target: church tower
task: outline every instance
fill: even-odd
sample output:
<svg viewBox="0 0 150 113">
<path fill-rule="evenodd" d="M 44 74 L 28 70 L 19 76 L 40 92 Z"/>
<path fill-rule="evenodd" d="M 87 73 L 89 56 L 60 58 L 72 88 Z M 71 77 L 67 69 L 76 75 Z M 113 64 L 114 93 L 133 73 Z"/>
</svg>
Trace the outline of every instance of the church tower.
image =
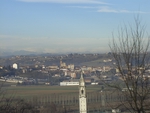
<svg viewBox="0 0 150 113">
<path fill-rule="evenodd" d="M 81 73 L 81 77 L 79 83 L 79 113 L 87 113 L 87 106 L 86 93 L 85 84 L 83 76 L 83 73 Z"/>
</svg>

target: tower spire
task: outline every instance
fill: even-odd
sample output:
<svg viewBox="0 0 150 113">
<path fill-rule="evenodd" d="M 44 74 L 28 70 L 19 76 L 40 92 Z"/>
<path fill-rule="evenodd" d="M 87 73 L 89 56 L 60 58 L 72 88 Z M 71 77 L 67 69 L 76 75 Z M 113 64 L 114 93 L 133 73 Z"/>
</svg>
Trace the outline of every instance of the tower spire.
<svg viewBox="0 0 150 113">
<path fill-rule="evenodd" d="M 85 86 L 85 82 L 83 76 L 83 72 L 81 72 L 80 80 L 79 85 L 81 86 Z"/>
<path fill-rule="evenodd" d="M 83 71 L 81 71 L 81 79 L 83 79 Z"/>
</svg>

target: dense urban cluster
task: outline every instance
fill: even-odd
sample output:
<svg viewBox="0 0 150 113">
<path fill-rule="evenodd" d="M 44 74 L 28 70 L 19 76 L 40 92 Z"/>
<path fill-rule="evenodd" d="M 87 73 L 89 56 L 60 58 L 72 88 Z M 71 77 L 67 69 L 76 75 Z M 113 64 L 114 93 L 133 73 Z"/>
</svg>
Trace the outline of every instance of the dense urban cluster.
<svg viewBox="0 0 150 113">
<path fill-rule="evenodd" d="M 71 54 L 67 55 L 49 56 L 15 56 L 3 59 L 2 57 L 1 60 L 6 62 L 2 62 L 4 66 L 1 65 L 0 69 L 1 73 L 1 81 L 12 82 L 20 84 L 41 84 L 54 85 L 58 85 L 62 84 L 59 82 L 68 82 L 68 84 L 72 85 L 77 82 L 80 76 L 81 69 L 83 72 L 84 70 L 84 75 L 87 77 L 86 82 L 90 84 L 93 82 L 93 83 L 97 83 L 99 79 L 95 75 L 99 75 L 103 72 L 107 72 L 112 70 L 111 66 L 105 65 L 107 66 L 86 66 L 82 64 L 79 64 L 86 61 L 87 59 L 92 60 L 99 59 L 102 61 L 98 64 L 102 63 L 111 62 L 113 61 L 111 59 L 107 59 L 101 60 L 103 59 L 103 55 L 93 54 Z M 76 61 L 76 64 L 72 63 Z M 80 62 L 78 65 L 77 62 Z M 111 80 L 110 77 L 109 80 Z"/>
<path fill-rule="evenodd" d="M 58 55 L 49 55 L 29 56 L 16 56 L 5 58 L 1 58 L 0 63 L 4 64 L 0 66 L 1 78 L 0 80 L 3 81 L 9 82 L 16 83 L 19 85 L 30 85 L 32 84 L 36 85 L 40 84 L 51 85 L 59 85 L 63 86 L 72 85 L 78 85 L 79 83 L 80 73 L 82 69 L 83 73 L 84 71 L 85 83 L 88 84 L 94 85 L 103 84 L 103 81 L 108 82 L 112 82 L 118 80 L 119 82 L 122 78 L 119 77 L 118 69 L 115 68 L 115 62 L 112 57 L 110 53 L 106 54 L 78 54 Z M 149 72 L 150 74 L 150 69 L 147 69 L 144 76 L 146 77 L 150 77 Z"/>
</svg>

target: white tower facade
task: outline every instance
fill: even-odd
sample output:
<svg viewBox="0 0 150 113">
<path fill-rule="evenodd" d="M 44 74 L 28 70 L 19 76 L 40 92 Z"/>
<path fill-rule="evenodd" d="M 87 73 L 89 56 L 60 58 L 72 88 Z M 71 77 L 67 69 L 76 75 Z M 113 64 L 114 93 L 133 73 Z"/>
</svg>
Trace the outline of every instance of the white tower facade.
<svg viewBox="0 0 150 113">
<path fill-rule="evenodd" d="M 87 113 L 87 104 L 86 93 L 85 84 L 82 72 L 81 74 L 81 77 L 79 83 L 79 113 Z"/>
</svg>

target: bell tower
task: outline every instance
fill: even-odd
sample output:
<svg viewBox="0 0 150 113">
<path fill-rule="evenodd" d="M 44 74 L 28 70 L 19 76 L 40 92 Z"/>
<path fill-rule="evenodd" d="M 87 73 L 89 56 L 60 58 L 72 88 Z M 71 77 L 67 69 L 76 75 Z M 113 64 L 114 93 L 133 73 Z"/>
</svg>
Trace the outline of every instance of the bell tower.
<svg viewBox="0 0 150 113">
<path fill-rule="evenodd" d="M 81 76 L 79 82 L 79 113 L 87 113 L 87 106 L 86 93 L 85 84 L 83 76 L 83 73 L 81 73 Z"/>
</svg>

